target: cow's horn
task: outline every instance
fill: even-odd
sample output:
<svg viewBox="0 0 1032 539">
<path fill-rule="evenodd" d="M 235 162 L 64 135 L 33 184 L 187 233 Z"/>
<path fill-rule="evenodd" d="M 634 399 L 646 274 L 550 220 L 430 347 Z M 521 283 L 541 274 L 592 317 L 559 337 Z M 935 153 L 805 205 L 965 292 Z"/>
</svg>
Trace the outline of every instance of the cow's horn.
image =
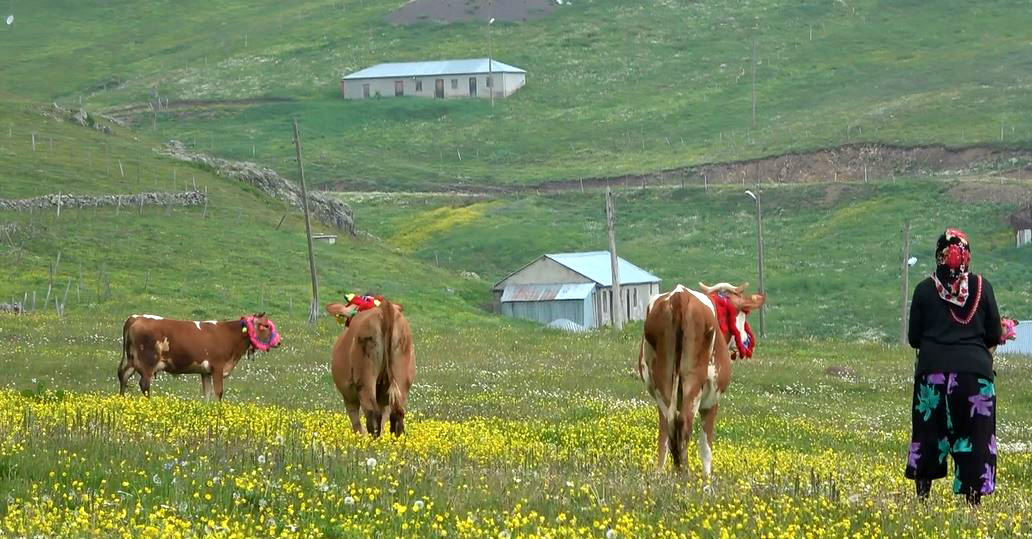
<svg viewBox="0 0 1032 539">
<path fill-rule="evenodd" d="M 706 285 L 700 281 L 698 284 L 702 292 L 706 293 L 704 294 L 709 294 L 713 292 L 713 287 L 710 287 Z"/>
</svg>

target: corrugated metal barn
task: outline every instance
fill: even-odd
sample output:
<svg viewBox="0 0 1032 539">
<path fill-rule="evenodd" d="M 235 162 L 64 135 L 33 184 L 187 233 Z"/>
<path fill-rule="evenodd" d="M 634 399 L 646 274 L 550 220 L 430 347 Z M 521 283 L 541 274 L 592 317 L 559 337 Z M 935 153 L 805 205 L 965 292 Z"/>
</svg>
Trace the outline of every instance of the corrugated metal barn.
<svg viewBox="0 0 1032 539">
<path fill-rule="evenodd" d="M 595 328 L 612 323 L 612 311 L 613 297 L 610 255 L 607 250 L 593 252 L 546 254 L 526 265 L 493 286 L 496 311 L 508 316 L 548 324 L 557 321 L 568 320 L 583 328 Z M 649 297 L 659 292 L 661 279 L 621 258 L 619 258 L 619 272 L 625 309 L 624 320 L 643 320 Z"/>
<path fill-rule="evenodd" d="M 998 347 L 996 351 L 998 355 L 1023 355 L 1032 356 L 1032 320 L 1019 321 L 1018 325 L 1015 329 L 1016 339 Z"/>
</svg>

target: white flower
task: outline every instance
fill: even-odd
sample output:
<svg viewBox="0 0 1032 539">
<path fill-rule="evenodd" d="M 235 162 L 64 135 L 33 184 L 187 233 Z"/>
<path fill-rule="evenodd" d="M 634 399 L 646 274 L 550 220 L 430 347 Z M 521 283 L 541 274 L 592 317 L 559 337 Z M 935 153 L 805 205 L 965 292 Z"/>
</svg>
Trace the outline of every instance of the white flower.
<svg viewBox="0 0 1032 539">
<path fill-rule="evenodd" d="M 351 496 L 345 496 L 344 501 L 345 505 L 354 505 L 355 501 L 355 499 Z"/>
<path fill-rule="evenodd" d="M 152 482 L 156 485 L 161 485 L 161 480 L 158 474 L 154 474 L 152 477 Z"/>
<path fill-rule="evenodd" d="M 258 463 L 264 465 L 266 462 L 266 458 L 264 454 L 260 455 L 257 458 Z"/>
<path fill-rule="evenodd" d="M 425 503 L 421 500 L 418 500 L 414 502 L 413 506 L 413 510 L 417 512 L 421 510 L 425 507 Z"/>
<path fill-rule="evenodd" d="M 375 458 L 371 457 L 367 459 L 366 464 L 367 466 L 371 468 L 376 466 L 377 465 L 377 461 Z"/>
<path fill-rule="evenodd" d="M 618 532 L 617 534 L 616 530 L 609 528 L 611 529 L 608 529 L 605 535 L 606 539 L 616 539 L 617 536 L 618 538 Z"/>
<path fill-rule="evenodd" d="M 510 539 L 511 535 L 509 531 L 505 530 L 499 532 L 498 538 L 501 539 Z"/>
</svg>

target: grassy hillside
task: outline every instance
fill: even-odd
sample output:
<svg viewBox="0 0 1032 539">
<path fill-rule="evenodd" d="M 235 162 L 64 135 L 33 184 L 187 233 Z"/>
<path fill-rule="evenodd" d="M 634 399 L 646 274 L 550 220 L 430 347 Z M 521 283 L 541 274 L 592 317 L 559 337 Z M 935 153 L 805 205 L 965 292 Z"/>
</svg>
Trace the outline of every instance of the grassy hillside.
<svg viewBox="0 0 1032 539">
<path fill-rule="evenodd" d="M 42 117 L 37 106 L 10 101 L 0 104 L 0 111 L 19 128 L 0 138 L 0 198 L 23 198 L 50 193 L 106 194 L 193 189 L 208 190 L 210 201 L 206 219 L 203 208 L 110 208 L 64 209 L 58 217 L 56 211 L 0 214 L 0 222 L 19 227 L 3 243 L 5 277 L 0 283 L 0 299 L 21 298 L 35 291 L 41 308 L 49 279 L 47 267 L 61 255 L 54 283 L 61 296 L 71 278 L 69 310 L 123 317 L 131 311 L 161 311 L 170 316 L 209 318 L 238 316 L 241 312 L 266 309 L 271 312 L 300 314 L 307 309 L 310 290 L 303 223 L 298 212 L 244 184 L 218 178 L 206 171 L 155 156 L 156 139 L 119 129 L 112 135 Z M 412 316 L 417 319 L 433 313 L 462 318 L 485 294 L 469 280 L 404 258 L 371 241 L 345 239 L 336 245 L 317 244 L 316 255 L 324 298 L 340 297 L 340 290 L 374 289 L 426 307 L 412 307 Z M 30 144 L 33 132 L 37 140 L 36 152 Z M 327 230 L 317 222 L 316 231 Z"/>
<path fill-rule="evenodd" d="M 890 339 L 898 338 L 900 260 L 903 218 L 912 220 L 911 251 L 919 260 L 911 270 L 911 287 L 932 271 L 934 242 L 947 226 L 960 226 L 972 236 L 975 269 L 991 278 L 1003 311 L 1022 318 L 1032 315 L 1032 296 L 1027 285 L 1032 249 L 1016 249 L 1006 217 L 1016 204 L 1029 198 L 1029 189 L 1021 183 L 1002 184 L 998 180 L 958 182 L 908 181 L 878 183 L 767 187 L 763 191 L 766 287 L 770 295 L 766 318 L 771 335 Z M 600 191 L 492 200 L 476 198 L 344 195 L 356 203 L 357 218 L 385 241 L 424 260 L 457 270 L 474 271 L 492 284 L 543 253 L 608 248 Z M 754 203 L 737 186 L 706 190 L 701 188 L 630 190 L 617 191 L 618 245 L 621 255 L 661 277 L 666 290 L 677 282 L 692 286 L 701 280 L 757 283 Z"/>
<path fill-rule="evenodd" d="M 161 137 L 180 137 L 234 158 L 252 155 L 252 144 L 259 160 L 280 168 L 290 135 L 281 118 L 295 113 L 309 132 L 308 147 L 315 182 L 410 187 L 459 183 L 504 184 L 648 171 L 680 165 L 741 158 L 856 141 L 965 144 L 980 143 L 1028 144 L 1032 125 L 1020 112 L 1029 106 L 1025 34 L 1032 15 L 1019 1 L 995 0 L 986 2 L 776 1 L 742 3 L 585 0 L 557 8 L 547 19 L 523 24 L 495 24 L 492 38 L 497 59 L 528 69 L 528 86 L 493 109 L 485 102 L 393 100 L 347 103 L 338 98 L 339 74 L 382 61 L 484 56 L 487 38 L 483 24 L 392 26 L 383 21 L 401 2 L 381 0 L 332 0 L 294 4 L 234 0 L 142 3 L 123 1 L 98 5 L 56 1 L 16 7 L 17 23 L 0 31 L 0 43 L 9 54 L 0 90 L 25 96 L 105 107 L 144 102 L 153 92 L 172 100 L 285 96 L 299 100 L 240 109 L 173 110 L 158 116 Z M 756 51 L 756 119 L 752 120 L 753 43 Z"/>
</svg>

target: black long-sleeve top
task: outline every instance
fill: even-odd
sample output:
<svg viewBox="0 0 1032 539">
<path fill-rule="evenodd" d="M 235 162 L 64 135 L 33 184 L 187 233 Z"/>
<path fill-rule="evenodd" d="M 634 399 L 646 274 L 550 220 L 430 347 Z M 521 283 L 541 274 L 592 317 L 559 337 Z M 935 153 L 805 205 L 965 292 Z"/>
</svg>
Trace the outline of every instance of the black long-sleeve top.
<svg viewBox="0 0 1032 539">
<path fill-rule="evenodd" d="M 969 296 L 963 308 L 946 302 L 939 297 L 934 282 L 930 276 L 918 284 L 914 291 L 910 314 L 908 337 L 910 345 L 919 350 L 916 368 L 916 375 L 938 372 L 959 372 L 972 373 L 990 378 L 994 377 L 992 355 L 988 348 L 998 345 L 1002 334 L 1001 320 L 993 290 L 988 280 L 983 277 L 981 295 L 976 312 L 968 324 L 961 324 L 950 314 L 951 309 L 959 320 L 964 320 L 971 311 L 977 289 L 977 275 L 969 274 Z"/>
</svg>

